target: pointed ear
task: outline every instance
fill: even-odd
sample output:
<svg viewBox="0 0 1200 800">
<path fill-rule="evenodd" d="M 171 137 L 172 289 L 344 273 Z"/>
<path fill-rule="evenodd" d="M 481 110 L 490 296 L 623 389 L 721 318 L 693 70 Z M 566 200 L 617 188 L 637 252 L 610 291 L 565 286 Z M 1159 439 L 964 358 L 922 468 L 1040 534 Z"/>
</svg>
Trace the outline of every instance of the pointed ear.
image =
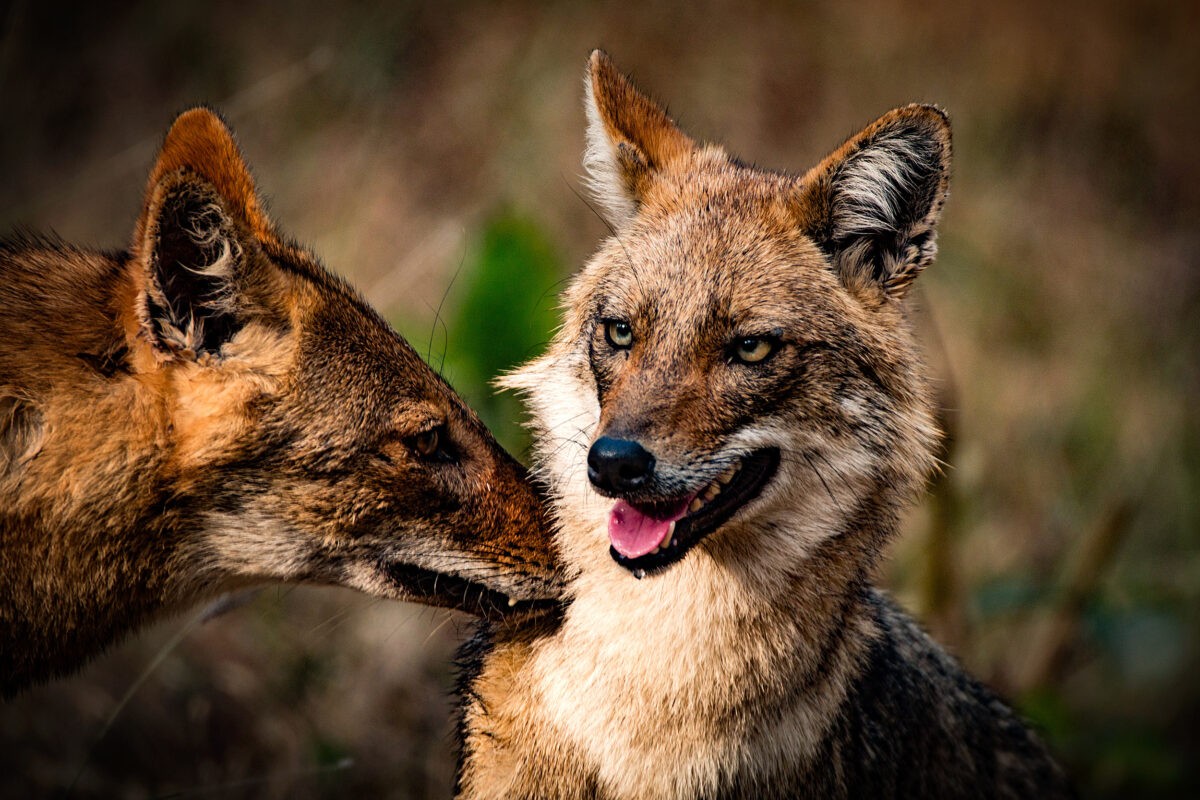
<svg viewBox="0 0 1200 800">
<path fill-rule="evenodd" d="M 143 210 L 135 233 L 133 249 L 138 291 L 136 311 L 143 335 L 150 341 L 159 359 L 197 358 L 206 353 L 215 354 L 242 326 L 244 316 L 239 288 L 257 252 L 259 242 L 276 236 L 258 200 L 250 174 L 228 128 L 214 112 L 199 107 L 182 113 L 170 128 L 148 182 Z"/>
<path fill-rule="evenodd" d="M 619 229 L 634 215 L 648 184 L 656 172 L 670 162 L 695 150 L 697 144 L 676 126 L 664 109 L 635 88 L 630 80 L 619 72 L 606 53 L 596 49 L 591 55 L 585 77 L 585 98 L 587 118 L 586 148 L 583 163 L 588 175 L 589 188 L 611 225 Z"/>
<path fill-rule="evenodd" d="M 951 133 L 947 115 L 933 106 L 911 105 L 888 112 L 844 144 L 802 179 L 800 214 L 804 228 L 829 257 L 843 283 L 857 293 L 882 291 L 885 295 L 899 297 L 936 254 L 936 228 L 947 192 L 951 155 Z"/>
</svg>

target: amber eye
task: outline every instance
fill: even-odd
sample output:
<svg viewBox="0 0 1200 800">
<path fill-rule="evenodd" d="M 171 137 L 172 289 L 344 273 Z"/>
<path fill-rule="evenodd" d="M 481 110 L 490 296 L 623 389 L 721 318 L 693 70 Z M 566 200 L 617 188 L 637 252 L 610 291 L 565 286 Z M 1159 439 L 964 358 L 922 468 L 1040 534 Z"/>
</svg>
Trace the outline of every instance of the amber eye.
<svg viewBox="0 0 1200 800">
<path fill-rule="evenodd" d="M 622 349 L 627 349 L 631 347 L 633 341 L 633 337 L 631 325 L 627 321 L 617 320 L 607 320 L 604 324 L 605 337 L 608 343 L 615 348 Z"/>
<path fill-rule="evenodd" d="M 773 353 L 779 341 L 769 337 L 757 337 L 751 336 L 737 338 L 732 344 L 731 351 L 734 359 L 743 363 L 750 364 L 760 363 Z"/>
<path fill-rule="evenodd" d="M 409 441 L 413 450 L 420 456 L 425 458 L 429 458 L 433 456 L 438 452 L 441 442 L 440 427 L 436 427 L 413 436 Z"/>
</svg>

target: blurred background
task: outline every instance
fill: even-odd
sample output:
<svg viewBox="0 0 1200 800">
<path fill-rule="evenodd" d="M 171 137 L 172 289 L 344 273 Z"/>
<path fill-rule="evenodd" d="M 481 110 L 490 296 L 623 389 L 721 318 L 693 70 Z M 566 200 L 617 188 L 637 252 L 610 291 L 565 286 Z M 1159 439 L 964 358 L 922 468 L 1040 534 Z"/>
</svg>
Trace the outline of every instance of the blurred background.
<svg viewBox="0 0 1200 800">
<path fill-rule="evenodd" d="M 589 49 L 601 45 L 692 132 L 763 166 L 801 171 L 882 111 L 915 100 L 948 108 L 955 126 L 955 170 L 938 260 L 918 284 L 916 321 L 943 390 L 949 467 L 895 544 L 882 580 L 976 673 L 993 683 L 1038 725 L 1088 797 L 1200 797 L 1200 333 L 1200 5 L 1177 2 L 899 2 L 553 4 L 534 2 L 151 2 L 60 4 L 8 0 L 0 6 L 0 236 L 22 226 L 113 249 L 127 245 L 156 146 L 175 112 L 201 100 L 216 105 L 233 124 L 278 223 L 352 280 L 475 405 L 514 453 L 526 452 L 518 403 L 492 394 L 487 379 L 538 352 L 555 322 L 555 294 L 606 232 L 581 197 L 582 72 Z M 464 617 L 330 589 L 270 589 L 217 610 L 167 621 L 117 648 L 79 674 L 0 705 L 0 797 L 449 797 L 453 765 L 449 701 L 453 650 L 471 622 Z"/>
</svg>

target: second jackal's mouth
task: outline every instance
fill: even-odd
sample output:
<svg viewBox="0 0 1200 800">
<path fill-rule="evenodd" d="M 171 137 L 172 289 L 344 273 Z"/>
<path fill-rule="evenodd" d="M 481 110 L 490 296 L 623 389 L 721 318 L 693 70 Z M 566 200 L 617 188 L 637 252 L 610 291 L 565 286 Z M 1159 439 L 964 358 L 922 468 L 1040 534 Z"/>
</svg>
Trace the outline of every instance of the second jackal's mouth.
<svg viewBox="0 0 1200 800">
<path fill-rule="evenodd" d="M 548 610 L 557 606 L 558 601 L 551 599 L 518 599 L 510 596 L 472 580 L 426 569 L 405 563 L 392 563 L 385 568 L 388 577 L 414 599 L 426 604 L 454 609 L 489 619 Z"/>
<path fill-rule="evenodd" d="M 643 502 L 618 501 L 609 514 L 610 553 L 616 562 L 640 577 L 648 573 L 662 570 L 680 560 L 706 535 L 716 530 L 744 506 L 756 498 L 772 478 L 780 462 L 780 451 L 776 448 L 764 448 L 748 455 L 698 491 L 686 496 Z"/>
</svg>

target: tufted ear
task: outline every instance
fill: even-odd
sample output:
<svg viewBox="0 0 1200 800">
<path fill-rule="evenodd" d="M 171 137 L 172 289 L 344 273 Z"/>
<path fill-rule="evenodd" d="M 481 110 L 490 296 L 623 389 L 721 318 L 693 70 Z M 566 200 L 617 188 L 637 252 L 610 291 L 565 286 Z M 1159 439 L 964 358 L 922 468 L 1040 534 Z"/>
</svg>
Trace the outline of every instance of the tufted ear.
<svg viewBox="0 0 1200 800">
<path fill-rule="evenodd" d="M 240 329 L 244 321 L 241 287 L 257 252 L 259 242 L 275 236 L 271 224 L 262 210 L 250 174 L 228 128 L 214 112 L 200 107 L 181 114 L 171 127 L 150 176 L 133 246 L 138 292 L 136 313 L 144 336 L 150 341 L 159 359 L 198 358 L 205 354 L 218 354 L 222 345 Z"/>
<path fill-rule="evenodd" d="M 951 133 L 947 115 L 933 106 L 911 105 L 888 112 L 840 147 L 803 178 L 799 212 L 805 232 L 814 239 L 830 259 L 844 285 L 857 293 L 881 291 L 886 295 L 900 297 L 915 278 L 932 260 L 936 252 L 936 228 L 947 192 L 951 155 Z"/>
<path fill-rule="evenodd" d="M 654 173 L 671 161 L 695 150 L 697 144 L 676 126 L 664 109 L 634 87 L 631 81 L 618 71 L 607 54 L 596 49 L 591 55 L 585 77 L 585 98 L 587 118 L 586 148 L 583 160 L 592 193 L 613 228 L 620 228 L 634 215 L 644 192 Z"/>
</svg>

